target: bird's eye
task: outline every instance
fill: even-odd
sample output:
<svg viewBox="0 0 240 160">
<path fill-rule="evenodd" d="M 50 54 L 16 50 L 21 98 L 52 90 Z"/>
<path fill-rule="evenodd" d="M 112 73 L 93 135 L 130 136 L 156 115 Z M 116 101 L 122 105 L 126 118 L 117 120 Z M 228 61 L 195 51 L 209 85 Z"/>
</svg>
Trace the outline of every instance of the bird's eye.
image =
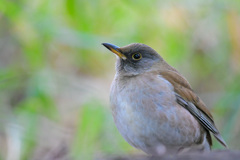
<svg viewBox="0 0 240 160">
<path fill-rule="evenodd" d="M 142 57 L 143 56 L 139 53 L 135 53 L 132 55 L 132 59 L 135 60 L 140 60 Z"/>
</svg>

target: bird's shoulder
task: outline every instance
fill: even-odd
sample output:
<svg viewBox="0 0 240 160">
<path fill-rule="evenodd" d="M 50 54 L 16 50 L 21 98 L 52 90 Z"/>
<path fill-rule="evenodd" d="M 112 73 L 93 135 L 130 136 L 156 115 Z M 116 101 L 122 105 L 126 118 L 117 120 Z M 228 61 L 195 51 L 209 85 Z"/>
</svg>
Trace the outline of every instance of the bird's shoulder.
<svg viewBox="0 0 240 160">
<path fill-rule="evenodd" d="M 157 73 L 160 74 L 160 75 L 171 83 L 173 87 L 175 92 L 185 100 L 192 103 L 200 110 L 205 114 L 212 120 L 213 120 L 212 114 L 211 114 L 209 110 L 204 103 L 196 93 L 194 92 L 189 83 L 177 70 L 173 69 L 169 69 L 167 70 L 161 70 Z"/>
</svg>

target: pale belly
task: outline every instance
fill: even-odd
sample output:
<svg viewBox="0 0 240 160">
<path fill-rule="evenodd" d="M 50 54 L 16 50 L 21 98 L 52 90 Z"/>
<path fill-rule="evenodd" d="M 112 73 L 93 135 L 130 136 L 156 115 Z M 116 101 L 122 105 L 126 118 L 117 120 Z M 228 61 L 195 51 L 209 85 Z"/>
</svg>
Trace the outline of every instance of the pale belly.
<svg viewBox="0 0 240 160">
<path fill-rule="evenodd" d="M 148 153 L 150 153 L 157 148 L 163 146 L 167 148 L 177 150 L 182 147 L 187 147 L 199 142 L 201 138 L 201 126 L 193 116 L 184 108 L 175 101 L 175 96 L 171 84 L 160 78 L 155 81 L 151 81 L 151 86 L 141 80 L 139 83 L 140 87 L 134 87 L 134 84 L 128 83 L 130 85 L 123 88 L 115 85 L 111 91 L 111 100 L 112 110 L 115 122 L 118 129 L 126 141 L 137 148 L 139 148 Z"/>
</svg>

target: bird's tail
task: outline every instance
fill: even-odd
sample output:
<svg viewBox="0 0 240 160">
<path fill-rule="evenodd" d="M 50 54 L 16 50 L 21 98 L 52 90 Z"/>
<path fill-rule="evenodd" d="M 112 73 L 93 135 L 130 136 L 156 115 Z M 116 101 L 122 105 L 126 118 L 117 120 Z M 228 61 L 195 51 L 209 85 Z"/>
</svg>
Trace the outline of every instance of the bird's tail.
<svg viewBox="0 0 240 160">
<path fill-rule="evenodd" d="M 216 139 L 225 147 L 228 148 L 227 144 L 226 143 L 220 134 L 221 133 L 216 133 L 218 134 L 213 134 Z"/>
</svg>

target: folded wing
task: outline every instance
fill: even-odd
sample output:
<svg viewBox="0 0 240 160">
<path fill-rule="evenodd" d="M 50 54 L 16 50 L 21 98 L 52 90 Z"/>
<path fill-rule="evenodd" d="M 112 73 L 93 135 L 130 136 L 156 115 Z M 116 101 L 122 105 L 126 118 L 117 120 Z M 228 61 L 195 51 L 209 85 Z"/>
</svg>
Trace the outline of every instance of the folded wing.
<svg viewBox="0 0 240 160">
<path fill-rule="evenodd" d="M 207 108 L 205 104 L 203 102 L 193 91 L 190 85 L 186 79 L 182 76 L 174 69 L 170 70 L 160 72 L 160 75 L 164 78 L 168 80 L 173 86 L 176 93 L 176 99 L 178 103 L 189 111 L 199 122 L 206 130 L 211 132 L 214 136 L 223 146 L 227 147 L 227 146 L 224 140 L 220 134 L 214 123 L 213 118 L 210 112 Z M 209 135 L 208 140 L 211 146 L 211 138 Z"/>
</svg>

